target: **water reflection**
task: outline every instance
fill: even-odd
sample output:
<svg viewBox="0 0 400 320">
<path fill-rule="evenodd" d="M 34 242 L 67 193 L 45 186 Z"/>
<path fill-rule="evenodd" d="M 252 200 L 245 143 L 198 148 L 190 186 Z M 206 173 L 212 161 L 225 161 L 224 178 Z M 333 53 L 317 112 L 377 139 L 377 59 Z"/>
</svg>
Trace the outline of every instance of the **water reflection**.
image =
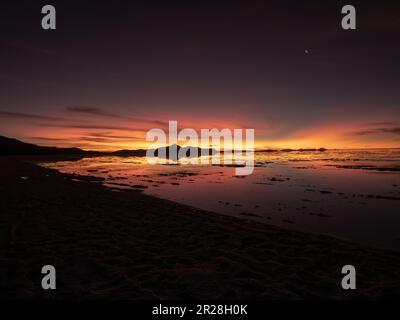
<svg viewBox="0 0 400 320">
<path fill-rule="evenodd" d="M 400 149 L 395 149 L 379 150 L 344 150 L 317 152 L 270 152 L 256 153 L 254 173 L 249 176 L 235 176 L 234 166 L 238 159 L 233 159 L 233 164 L 206 164 L 210 161 L 203 161 L 195 165 L 184 160 L 174 161 L 170 160 L 165 164 L 149 165 L 145 157 L 98 157 L 86 158 L 76 161 L 64 161 L 42 164 L 43 166 L 53 168 L 62 172 L 104 178 L 104 186 L 115 189 L 139 189 L 148 194 L 161 197 L 209 210 L 238 217 L 310 232 L 325 233 L 379 246 L 400 249 L 400 165 Z"/>
</svg>

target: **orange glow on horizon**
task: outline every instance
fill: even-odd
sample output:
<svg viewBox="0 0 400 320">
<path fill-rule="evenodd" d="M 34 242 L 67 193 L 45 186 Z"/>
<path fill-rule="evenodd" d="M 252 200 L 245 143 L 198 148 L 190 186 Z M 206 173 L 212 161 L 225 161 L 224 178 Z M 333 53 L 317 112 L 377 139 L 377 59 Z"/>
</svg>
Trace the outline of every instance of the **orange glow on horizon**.
<svg viewBox="0 0 400 320">
<path fill-rule="evenodd" d="M 128 119 L 114 119 L 105 125 L 100 125 L 96 122 L 85 122 L 81 125 L 42 126 L 35 123 L 15 122 L 17 123 L 3 122 L 0 134 L 27 142 L 43 146 L 76 147 L 84 150 L 107 151 L 114 151 L 124 149 L 145 149 L 152 143 L 145 141 L 147 131 L 158 126 L 168 135 L 168 120 L 150 120 L 155 123 L 145 123 L 132 122 Z M 285 149 L 318 148 L 337 149 L 368 148 L 400 148 L 400 140 L 396 134 L 381 133 L 365 134 L 353 134 L 359 130 L 367 130 L 359 123 L 325 123 L 287 133 L 281 133 L 277 137 L 276 130 L 267 125 L 254 124 L 255 134 L 255 149 Z M 249 120 L 246 124 L 236 121 L 219 119 L 217 118 L 210 121 L 203 119 L 194 120 L 189 117 L 178 120 L 178 130 L 185 128 L 193 128 L 200 135 L 200 128 L 219 129 L 230 128 L 232 132 L 234 128 L 243 128 L 243 133 L 245 128 L 251 128 Z M 179 145 L 187 145 L 183 140 Z"/>
</svg>

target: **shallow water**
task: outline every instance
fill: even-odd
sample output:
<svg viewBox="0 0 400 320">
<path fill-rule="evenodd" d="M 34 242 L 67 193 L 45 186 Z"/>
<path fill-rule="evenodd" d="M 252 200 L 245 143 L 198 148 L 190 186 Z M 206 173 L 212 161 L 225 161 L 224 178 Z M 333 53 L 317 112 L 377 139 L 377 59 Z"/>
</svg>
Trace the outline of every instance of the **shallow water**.
<svg viewBox="0 0 400 320">
<path fill-rule="evenodd" d="M 202 164 L 196 165 L 177 163 L 150 165 L 145 158 L 133 157 L 101 157 L 85 158 L 78 161 L 66 161 L 40 164 L 64 172 L 105 178 L 104 185 L 114 189 L 129 188 L 142 189 L 146 193 L 212 211 L 303 231 L 327 234 L 363 243 L 400 250 L 400 149 L 380 149 L 378 150 L 339 150 L 319 152 L 270 152 L 256 153 L 254 173 L 249 176 L 235 176 L 235 167 Z"/>
</svg>

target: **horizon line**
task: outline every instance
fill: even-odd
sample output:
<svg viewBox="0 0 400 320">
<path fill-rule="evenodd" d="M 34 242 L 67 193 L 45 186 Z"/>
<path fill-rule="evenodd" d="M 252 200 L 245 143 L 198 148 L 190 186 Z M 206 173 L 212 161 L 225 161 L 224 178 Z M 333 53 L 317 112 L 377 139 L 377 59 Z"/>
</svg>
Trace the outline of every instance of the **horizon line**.
<svg viewBox="0 0 400 320">
<path fill-rule="evenodd" d="M 379 150 L 396 149 L 400 149 L 400 146 L 396 147 L 346 147 L 336 148 L 314 147 L 304 147 L 300 148 L 280 147 L 281 148 L 262 147 L 254 148 L 253 152 L 265 152 L 269 151 L 272 152 L 277 151 L 281 152 L 288 151 L 302 151 L 313 150 L 317 151 L 323 149 L 324 151 L 333 150 Z M 23 143 L 27 143 L 38 146 L 43 147 L 53 147 L 57 148 L 66 149 L 74 148 L 79 149 L 83 151 L 100 152 L 113 152 L 127 150 L 132 151 L 145 150 L 149 148 L 139 148 L 135 149 L 119 148 L 112 151 L 104 149 L 105 150 L 95 150 L 83 147 L 62 147 L 55 145 L 46 145 L 34 143 L 26 142 L 17 138 L 11 138 L 7 136 L 0 135 L 2 137 L 19 141 Z M 198 146 L 186 145 L 182 146 L 178 144 L 178 146 L 183 147 L 192 147 L 203 148 L 205 147 Z M 253 151 L 248 149 L 236 149 L 231 149 L 231 151 Z M 206 149 L 213 149 L 219 151 L 225 151 L 225 149 L 216 149 L 211 146 Z M 172 143 L 171 145 L 159 146 L 162 147 L 169 147 L 173 145 Z"/>
</svg>

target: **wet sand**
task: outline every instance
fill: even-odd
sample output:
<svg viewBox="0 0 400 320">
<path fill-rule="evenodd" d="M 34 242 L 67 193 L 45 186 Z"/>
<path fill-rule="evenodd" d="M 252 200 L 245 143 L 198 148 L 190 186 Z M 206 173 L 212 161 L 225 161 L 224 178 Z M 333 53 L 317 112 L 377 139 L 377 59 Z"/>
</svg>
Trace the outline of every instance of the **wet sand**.
<svg viewBox="0 0 400 320">
<path fill-rule="evenodd" d="M 0 158 L 1 171 L 0 228 L 0 298 L 93 299 L 313 299 L 349 299 L 400 298 L 400 253 L 366 247 L 331 237 L 304 233 L 247 220 L 216 214 L 146 195 L 138 190 L 125 190 L 113 191 L 90 181 L 79 181 L 72 175 L 63 174 L 12 158 Z M 57 291 L 43 291 L 41 287 L 41 267 L 48 263 L 57 268 Z M 341 267 L 347 264 L 353 264 L 357 270 L 357 290 L 347 291 L 341 289 Z"/>
</svg>

